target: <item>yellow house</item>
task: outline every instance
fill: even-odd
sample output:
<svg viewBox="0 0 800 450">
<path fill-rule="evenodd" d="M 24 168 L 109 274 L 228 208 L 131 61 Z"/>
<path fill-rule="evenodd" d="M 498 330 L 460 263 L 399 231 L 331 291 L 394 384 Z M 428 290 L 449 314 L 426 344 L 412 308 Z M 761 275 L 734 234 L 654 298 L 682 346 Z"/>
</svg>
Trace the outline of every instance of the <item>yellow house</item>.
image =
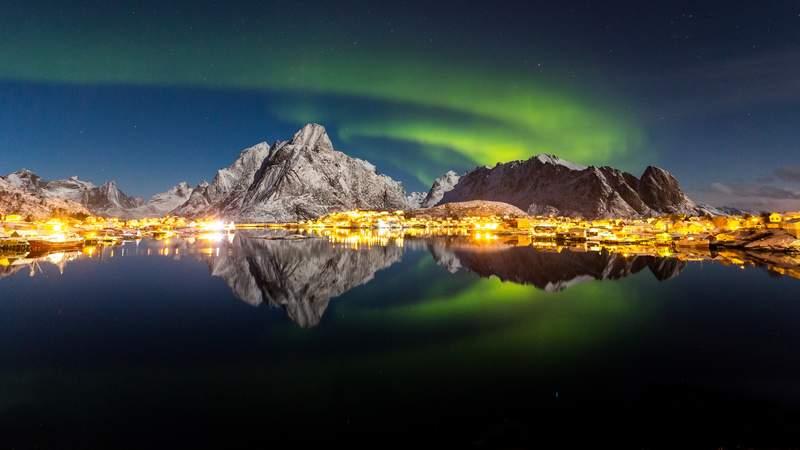
<svg viewBox="0 0 800 450">
<path fill-rule="evenodd" d="M 4 222 L 13 223 L 18 223 L 23 221 L 23 219 L 21 215 L 15 214 L 9 214 L 4 217 Z"/>
<path fill-rule="evenodd" d="M 515 228 L 520 229 L 527 229 L 531 228 L 531 223 L 529 219 L 523 218 L 516 218 Z"/>
<path fill-rule="evenodd" d="M 769 221 L 772 223 L 777 223 L 781 222 L 782 218 L 781 214 L 777 213 L 778 212 L 774 212 L 769 215 Z"/>
</svg>

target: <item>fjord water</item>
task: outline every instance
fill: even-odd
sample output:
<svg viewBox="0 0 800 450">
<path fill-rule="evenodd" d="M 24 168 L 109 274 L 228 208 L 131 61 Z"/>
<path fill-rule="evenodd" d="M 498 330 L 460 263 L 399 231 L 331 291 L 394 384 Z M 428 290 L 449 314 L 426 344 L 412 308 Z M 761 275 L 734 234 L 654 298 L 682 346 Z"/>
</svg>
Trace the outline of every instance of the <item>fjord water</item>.
<svg viewBox="0 0 800 450">
<path fill-rule="evenodd" d="M 241 235 L 220 242 L 144 241 L 84 254 L 55 254 L 31 263 L 1 268 L 0 288 L 0 427 L 6 442 L 19 447 L 88 447 L 195 446 L 258 447 L 271 439 L 314 440 L 341 438 L 384 445 L 409 441 L 492 447 L 576 440 L 660 443 L 676 440 L 709 446 L 796 438 L 800 407 L 800 326 L 800 282 L 761 270 L 651 258 L 623 258 L 609 254 L 546 253 L 529 247 L 505 253 L 451 246 L 446 240 L 416 239 L 388 245 L 334 244 L 322 239 L 268 240 Z"/>
</svg>

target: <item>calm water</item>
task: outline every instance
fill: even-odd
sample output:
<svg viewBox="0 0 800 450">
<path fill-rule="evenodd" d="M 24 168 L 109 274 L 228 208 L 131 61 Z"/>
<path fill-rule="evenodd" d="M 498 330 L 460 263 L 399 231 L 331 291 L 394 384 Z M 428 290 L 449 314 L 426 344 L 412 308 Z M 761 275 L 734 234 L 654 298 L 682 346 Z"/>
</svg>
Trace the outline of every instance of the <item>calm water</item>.
<svg viewBox="0 0 800 450">
<path fill-rule="evenodd" d="M 84 255 L 53 255 L 34 263 L 0 268 L 0 429 L 5 447 L 263 447 L 267 441 L 343 439 L 378 445 L 437 442 L 463 447 L 534 447 L 545 442 L 614 441 L 622 445 L 660 446 L 665 443 L 704 447 L 799 442 L 800 421 L 800 280 L 773 276 L 764 270 L 651 258 L 472 246 L 446 239 L 406 239 L 402 247 L 334 245 L 320 239 L 296 241 L 262 240 L 240 235 L 228 242 L 143 241 Z"/>
</svg>

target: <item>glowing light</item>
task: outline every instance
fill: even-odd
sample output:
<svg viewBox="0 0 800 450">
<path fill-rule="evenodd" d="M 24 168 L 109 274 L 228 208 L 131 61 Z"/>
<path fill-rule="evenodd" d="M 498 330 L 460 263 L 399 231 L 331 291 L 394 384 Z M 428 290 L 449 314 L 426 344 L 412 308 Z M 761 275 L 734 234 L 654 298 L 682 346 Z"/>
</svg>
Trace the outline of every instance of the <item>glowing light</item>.
<svg viewBox="0 0 800 450">
<path fill-rule="evenodd" d="M 198 239 L 199 239 L 211 242 L 220 242 L 226 238 L 226 234 L 219 232 L 209 232 L 198 235 Z"/>
</svg>

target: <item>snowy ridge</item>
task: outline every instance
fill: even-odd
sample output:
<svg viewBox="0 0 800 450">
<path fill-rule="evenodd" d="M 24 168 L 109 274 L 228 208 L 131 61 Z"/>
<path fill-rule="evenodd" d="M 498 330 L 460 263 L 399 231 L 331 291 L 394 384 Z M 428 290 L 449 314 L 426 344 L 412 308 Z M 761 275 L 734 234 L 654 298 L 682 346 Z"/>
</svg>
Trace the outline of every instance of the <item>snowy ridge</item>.
<svg viewBox="0 0 800 450">
<path fill-rule="evenodd" d="M 589 218 L 618 217 L 644 217 L 667 214 L 682 214 L 693 215 L 710 213 L 699 207 L 683 193 L 677 180 L 667 171 L 653 166 L 647 167 L 640 178 L 611 167 L 582 166 L 562 160 L 554 155 L 536 155 L 528 160 L 499 163 L 492 168 L 478 167 L 460 178 L 452 190 L 445 192 L 439 204 L 475 200 L 487 200 L 503 202 L 519 207 L 532 215 L 553 216 L 569 216 Z"/>
<path fill-rule="evenodd" d="M 262 143 L 243 151 L 240 156 L 230 167 L 219 170 L 213 182 L 206 187 L 196 187 L 185 203 L 173 210 L 173 214 L 191 217 L 213 216 L 248 222 L 285 222 L 314 218 L 331 212 L 352 209 L 407 209 L 408 203 L 401 184 L 386 176 L 377 173 L 375 166 L 366 161 L 350 157 L 334 149 L 325 128 L 317 124 L 308 124 L 295 133 L 290 141 L 278 141 L 270 147 Z"/>
<path fill-rule="evenodd" d="M 240 207 L 241 203 L 257 172 L 272 149 L 265 141 L 240 151 L 239 156 L 231 166 L 218 170 L 211 183 L 203 182 L 194 188 L 183 203 L 170 210 L 170 214 L 188 217 L 195 217 L 219 215 L 221 211 L 234 210 Z"/>
<path fill-rule="evenodd" d="M 6 177 L 0 177 L 0 215 L 15 214 L 34 220 L 45 219 L 50 217 L 63 215 L 72 216 L 90 215 L 90 212 L 83 205 L 67 199 L 51 198 L 19 187 L 6 179 Z"/>
<path fill-rule="evenodd" d="M 555 155 L 551 154 L 547 154 L 542 153 L 533 157 L 542 163 L 556 165 L 565 167 L 569 169 L 578 171 L 587 169 L 588 166 L 583 165 L 564 160 Z"/>
<path fill-rule="evenodd" d="M 427 208 L 433 207 L 440 202 L 445 193 L 450 191 L 455 187 L 459 180 L 460 176 L 455 172 L 451 170 L 434 180 L 430 190 L 424 200 L 421 202 L 420 207 Z"/>
</svg>

